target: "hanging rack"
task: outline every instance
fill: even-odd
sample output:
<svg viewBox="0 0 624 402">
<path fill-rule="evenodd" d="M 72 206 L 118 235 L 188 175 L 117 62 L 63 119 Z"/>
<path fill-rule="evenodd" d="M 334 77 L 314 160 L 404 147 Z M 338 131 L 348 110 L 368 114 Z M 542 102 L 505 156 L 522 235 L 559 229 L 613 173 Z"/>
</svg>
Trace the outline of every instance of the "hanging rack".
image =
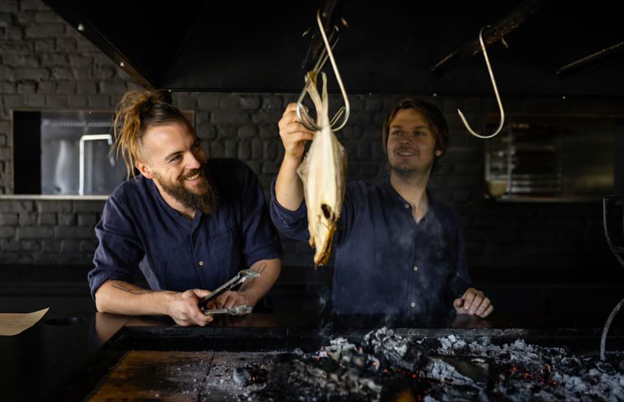
<svg viewBox="0 0 624 402">
<path fill-rule="evenodd" d="M 344 105 L 333 117 L 330 122 L 331 127 L 334 132 L 343 128 L 346 124 L 350 115 L 350 104 L 332 50 L 338 41 L 338 37 L 332 45 L 329 41 L 321 20 L 321 12 L 319 8 L 317 12 L 316 19 L 325 47 L 314 67 L 306 76 L 306 81 L 298 99 L 296 112 L 299 120 L 303 126 L 312 131 L 320 131 L 321 129 L 310 116 L 302 103 L 306 95 L 309 85 L 316 85 L 316 78 L 327 60 L 329 58 L 344 101 Z M 338 122 L 342 117 L 342 121 L 339 125 Z"/>
<path fill-rule="evenodd" d="M 484 139 L 488 139 L 492 138 L 498 134 L 502 129 L 504 125 L 505 119 L 504 109 L 501 100 L 491 66 L 489 60 L 487 53 L 486 47 L 484 43 L 482 34 L 485 28 L 489 27 L 489 25 L 482 28 L 479 33 L 479 40 L 485 60 L 489 74 L 491 79 L 494 91 L 500 112 L 500 122 L 498 127 L 496 131 L 492 134 L 487 136 L 478 134 L 471 128 L 463 114 L 459 108 L 458 112 L 463 123 L 468 131 L 474 136 L 478 138 Z"/>
</svg>

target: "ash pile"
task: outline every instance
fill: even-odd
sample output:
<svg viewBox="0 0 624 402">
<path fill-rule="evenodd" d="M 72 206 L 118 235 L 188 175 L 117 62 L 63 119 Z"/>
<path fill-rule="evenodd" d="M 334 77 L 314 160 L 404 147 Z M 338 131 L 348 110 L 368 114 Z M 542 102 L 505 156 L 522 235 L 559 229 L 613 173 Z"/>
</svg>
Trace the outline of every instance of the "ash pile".
<svg viewBox="0 0 624 402">
<path fill-rule="evenodd" d="M 315 353 L 304 353 L 299 350 L 277 356 L 263 374 L 253 373 L 254 380 L 261 377 L 261 381 L 254 381 L 254 389 L 240 396 L 240 400 L 259 401 L 382 401 L 394 400 L 431 402 L 440 401 L 580 401 L 624 401 L 624 361 L 613 364 L 602 362 L 595 356 L 575 356 L 565 348 L 549 348 L 528 344 L 522 340 L 502 345 L 494 345 L 487 337 L 471 343 L 453 335 L 442 338 L 417 339 L 402 337 L 384 327 L 356 340 L 333 338 L 328 346 Z M 235 373 L 236 382 L 244 373 L 247 368 L 239 367 Z M 258 390 L 259 382 L 265 386 Z"/>
</svg>

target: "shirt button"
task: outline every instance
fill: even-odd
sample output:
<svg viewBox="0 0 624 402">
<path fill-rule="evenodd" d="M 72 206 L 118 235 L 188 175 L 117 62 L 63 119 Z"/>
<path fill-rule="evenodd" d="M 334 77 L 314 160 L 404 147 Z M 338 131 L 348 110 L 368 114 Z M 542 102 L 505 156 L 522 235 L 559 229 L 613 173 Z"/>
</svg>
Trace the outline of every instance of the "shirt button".
<svg viewBox="0 0 624 402">
<path fill-rule="evenodd" d="M 411 304 L 411 307 L 415 307 L 416 305 L 415 301 L 414 303 L 413 301 Z"/>
<path fill-rule="evenodd" d="M 416 266 L 414 266 L 413 269 L 414 272 L 418 271 L 418 267 Z"/>
<path fill-rule="evenodd" d="M 204 262 L 203 261 L 199 261 L 199 265 L 202 266 L 204 265 Z"/>
<path fill-rule="evenodd" d="M 405 208 L 408 209 L 410 208 L 410 205 L 409 204 L 405 204 Z"/>
</svg>

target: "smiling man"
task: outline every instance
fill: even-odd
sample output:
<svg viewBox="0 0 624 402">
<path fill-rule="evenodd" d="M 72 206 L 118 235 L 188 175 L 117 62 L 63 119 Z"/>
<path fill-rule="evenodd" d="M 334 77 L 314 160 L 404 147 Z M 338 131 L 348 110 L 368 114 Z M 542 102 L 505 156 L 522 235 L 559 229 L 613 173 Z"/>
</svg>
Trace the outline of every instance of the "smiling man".
<svg viewBox="0 0 624 402">
<path fill-rule="evenodd" d="M 168 315 L 181 325 L 204 325 L 213 320 L 198 309 L 199 300 L 243 269 L 252 269 L 261 273 L 259 278 L 247 282 L 237 291 L 226 292 L 214 302 L 214 308 L 229 308 L 241 305 L 255 306 L 271 287 L 280 273 L 281 246 L 276 232 L 271 223 L 263 192 L 256 176 L 246 165 L 235 160 L 207 158 L 200 141 L 188 120 L 173 106 L 168 91 L 134 91 L 125 95 L 118 108 L 115 123 L 116 151 L 122 154 L 128 169 L 128 176 L 135 174 L 134 167 L 141 175 L 129 178 L 116 189 L 107 201 L 100 221 L 95 228 L 99 243 L 94 256 L 94 268 L 89 274 L 89 283 L 98 311 L 132 315 Z M 142 271 L 151 289 L 143 289 L 132 284 L 137 268 Z"/>
<path fill-rule="evenodd" d="M 431 172 L 448 147 L 449 138 L 446 120 L 435 106 L 418 99 L 403 99 L 389 114 L 384 123 L 382 141 L 390 169 L 390 176 L 378 183 L 352 182 L 348 183 L 338 228 L 335 239 L 335 266 L 333 286 L 333 310 L 338 314 L 392 315 L 402 319 L 424 321 L 453 313 L 487 316 L 494 310 L 490 300 L 476 289 L 472 288 L 466 264 L 463 235 L 458 214 L 432 196 L 427 187 Z M 306 141 L 312 140 L 314 134 L 306 129 L 296 118 L 296 104 L 290 104 L 279 123 L 280 133 L 286 151 L 280 170 L 272 188 L 271 216 L 278 229 L 287 236 L 306 241 L 309 237 L 302 182 L 295 171 L 302 160 Z"/>
</svg>

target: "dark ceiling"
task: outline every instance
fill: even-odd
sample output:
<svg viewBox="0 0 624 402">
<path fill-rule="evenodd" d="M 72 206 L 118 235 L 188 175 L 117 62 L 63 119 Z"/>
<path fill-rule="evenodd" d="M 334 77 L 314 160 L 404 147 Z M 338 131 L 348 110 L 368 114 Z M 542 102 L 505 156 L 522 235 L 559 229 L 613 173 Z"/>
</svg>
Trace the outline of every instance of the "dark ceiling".
<svg viewBox="0 0 624 402">
<path fill-rule="evenodd" d="M 126 0 L 47 0 L 48 4 L 74 27 L 83 24 L 83 34 L 117 63 L 124 62 L 124 69 L 144 86 L 183 91 L 263 92 L 299 92 L 303 85 L 304 72 L 301 67 L 310 43 L 310 35 L 302 38 L 302 33 L 315 24 L 315 14 L 322 1 L 271 1 L 237 2 L 184 0 L 160 3 Z M 341 13 L 350 26 L 341 30 L 341 38 L 335 49 L 335 55 L 348 93 L 395 93 L 453 95 L 492 95 L 492 88 L 482 52 L 451 66 L 441 77 L 433 77 L 431 68 L 457 49 L 475 40 L 481 27 L 494 23 L 526 4 L 521 1 L 403 1 L 343 0 Z M 553 0 L 549 1 L 528 1 L 541 8 L 504 37 L 507 47 L 499 40 L 487 48 L 501 96 L 624 98 L 624 45 L 598 63 L 561 78 L 556 71 L 568 64 L 624 42 L 624 27 L 616 1 L 599 1 L 587 3 Z M 330 76 L 330 91 L 337 92 L 335 80 Z M 331 70 L 328 62 L 324 70 Z"/>
</svg>

